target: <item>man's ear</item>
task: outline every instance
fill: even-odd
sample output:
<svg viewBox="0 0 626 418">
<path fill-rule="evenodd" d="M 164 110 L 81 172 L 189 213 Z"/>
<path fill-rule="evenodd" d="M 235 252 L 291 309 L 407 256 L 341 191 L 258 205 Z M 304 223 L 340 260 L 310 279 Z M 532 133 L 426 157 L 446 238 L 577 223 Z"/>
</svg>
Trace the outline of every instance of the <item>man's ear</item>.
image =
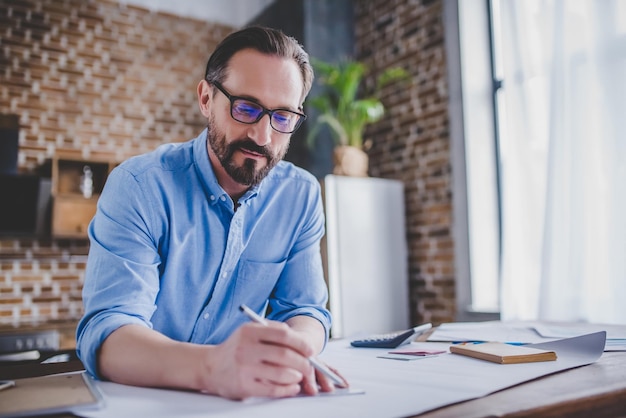
<svg viewBox="0 0 626 418">
<path fill-rule="evenodd" d="M 205 80 L 201 80 L 198 85 L 197 88 L 198 103 L 202 114 L 208 118 L 210 114 L 210 108 L 212 101 L 212 94 L 213 90 L 211 85 Z"/>
</svg>

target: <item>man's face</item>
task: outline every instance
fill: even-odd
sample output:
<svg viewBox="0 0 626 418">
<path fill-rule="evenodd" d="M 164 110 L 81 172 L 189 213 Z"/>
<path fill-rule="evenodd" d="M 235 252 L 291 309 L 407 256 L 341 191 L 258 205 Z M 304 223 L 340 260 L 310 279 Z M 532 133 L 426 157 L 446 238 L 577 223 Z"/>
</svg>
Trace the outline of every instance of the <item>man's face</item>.
<svg viewBox="0 0 626 418">
<path fill-rule="evenodd" d="M 228 140 L 224 134 L 219 131 L 218 126 L 213 115 L 209 118 L 207 135 L 209 146 L 228 175 L 236 182 L 242 185 L 251 186 L 257 185 L 269 172 L 285 155 L 288 149 L 289 141 L 286 141 L 284 146 L 280 147 L 260 146 L 254 141 L 246 137 Z M 239 162 L 234 156 L 236 152 L 243 154 L 254 154 L 256 158 L 244 158 L 243 162 Z"/>
<path fill-rule="evenodd" d="M 257 122 L 253 124 L 240 123 L 232 118 L 230 112 L 230 101 L 225 94 L 208 85 L 204 86 L 210 90 L 210 105 L 203 113 L 208 119 L 208 138 L 211 161 L 218 163 L 226 174 L 237 183 L 248 187 L 258 184 L 285 155 L 288 149 L 291 134 L 280 133 L 271 127 L 269 115 L 265 115 Z M 299 112 L 302 93 L 302 77 L 295 61 L 266 55 L 250 49 L 246 49 L 238 52 L 231 58 L 226 78 L 221 84 L 230 95 L 244 97 L 269 109 L 283 108 Z"/>
</svg>

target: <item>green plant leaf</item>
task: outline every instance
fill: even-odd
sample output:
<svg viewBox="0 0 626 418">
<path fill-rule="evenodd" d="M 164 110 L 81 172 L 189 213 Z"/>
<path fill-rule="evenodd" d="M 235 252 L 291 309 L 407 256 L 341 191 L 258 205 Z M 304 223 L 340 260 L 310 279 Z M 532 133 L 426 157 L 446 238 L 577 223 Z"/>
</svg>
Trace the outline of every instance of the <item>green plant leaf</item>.
<svg viewBox="0 0 626 418">
<path fill-rule="evenodd" d="M 336 143 L 343 145 L 348 145 L 348 135 L 344 126 L 340 123 L 338 119 L 331 114 L 323 114 L 318 117 L 317 122 L 309 132 L 307 139 L 307 143 L 310 147 L 314 146 L 317 134 L 321 128 L 325 125 L 329 127 L 334 139 Z"/>
<path fill-rule="evenodd" d="M 383 103 L 376 97 L 382 87 L 398 80 L 408 79 L 409 75 L 404 69 L 397 67 L 387 69 L 377 78 L 374 92 L 369 97 L 364 90 L 363 81 L 368 69 L 362 62 L 351 60 L 344 60 L 338 63 L 331 63 L 312 58 L 311 61 L 317 76 L 317 82 L 322 88 L 322 92 L 307 102 L 321 112 L 310 131 L 307 140 L 307 144 L 312 147 L 315 143 L 315 137 L 319 132 L 320 126 L 328 125 L 337 144 L 354 146 L 359 148 L 363 148 L 363 133 L 367 125 L 378 121 L 383 117 L 385 110 Z"/>
<path fill-rule="evenodd" d="M 405 81 L 409 79 L 410 75 L 403 68 L 399 67 L 394 67 L 385 70 L 377 79 L 377 92 L 383 87 L 394 82 L 399 81 Z"/>
</svg>

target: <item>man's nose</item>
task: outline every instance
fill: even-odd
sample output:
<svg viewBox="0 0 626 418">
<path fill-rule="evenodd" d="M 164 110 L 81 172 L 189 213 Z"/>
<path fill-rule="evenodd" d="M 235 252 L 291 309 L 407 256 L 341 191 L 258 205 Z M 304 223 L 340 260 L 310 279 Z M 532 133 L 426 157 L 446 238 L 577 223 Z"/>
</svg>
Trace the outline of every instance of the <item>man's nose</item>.
<svg viewBox="0 0 626 418">
<path fill-rule="evenodd" d="M 250 125 L 248 136 L 259 146 L 265 146 L 271 143 L 271 137 L 273 129 L 271 126 L 271 120 L 270 122 L 271 115 L 265 113 L 257 123 Z"/>
</svg>

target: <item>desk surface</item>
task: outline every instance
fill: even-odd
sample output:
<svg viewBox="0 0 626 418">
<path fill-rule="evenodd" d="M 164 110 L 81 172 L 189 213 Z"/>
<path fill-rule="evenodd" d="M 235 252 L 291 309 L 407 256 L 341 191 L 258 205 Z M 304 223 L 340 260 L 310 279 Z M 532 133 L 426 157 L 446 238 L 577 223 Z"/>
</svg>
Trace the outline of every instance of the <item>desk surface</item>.
<svg viewBox="0 0 626 418">
<path fill-rule="evenodd" d="M 441 418 L 462 416 L 466 418 L 489 417 L 596 417 L 611 417 L 626 416 L 626 352 L 605 352 L 597 362 L 590 365 L 569 370 L 518 385 L 484 397 L 464 402 L 419 415 L 420 418 Z"/>
<path fill-rule="evenodd" d="M 414 416 L 423 418 L 466 417 L 563 417 L 607 417 L 626 416 L 626 352 L 605 352 L 596 363 L 560 372 L 517 385 L 485 396 L 444 407 Z M 35 375 L 30 364 L 27 375 Z M 42 374 L 49 374 L 42 370 Z"/>
<path fill-rule="evenodd" d="M 421 418 L 449 418 L 462 416 L 466 418 L 491 417 L 513 417 L 517 418 L 528 417 L 609 417 L 626 416 L 626 352 L 610 352 L 604 354 L 596 363 L 541 378 L 480 398 L 445 407 L 415 416 Z"/>
</svg>

